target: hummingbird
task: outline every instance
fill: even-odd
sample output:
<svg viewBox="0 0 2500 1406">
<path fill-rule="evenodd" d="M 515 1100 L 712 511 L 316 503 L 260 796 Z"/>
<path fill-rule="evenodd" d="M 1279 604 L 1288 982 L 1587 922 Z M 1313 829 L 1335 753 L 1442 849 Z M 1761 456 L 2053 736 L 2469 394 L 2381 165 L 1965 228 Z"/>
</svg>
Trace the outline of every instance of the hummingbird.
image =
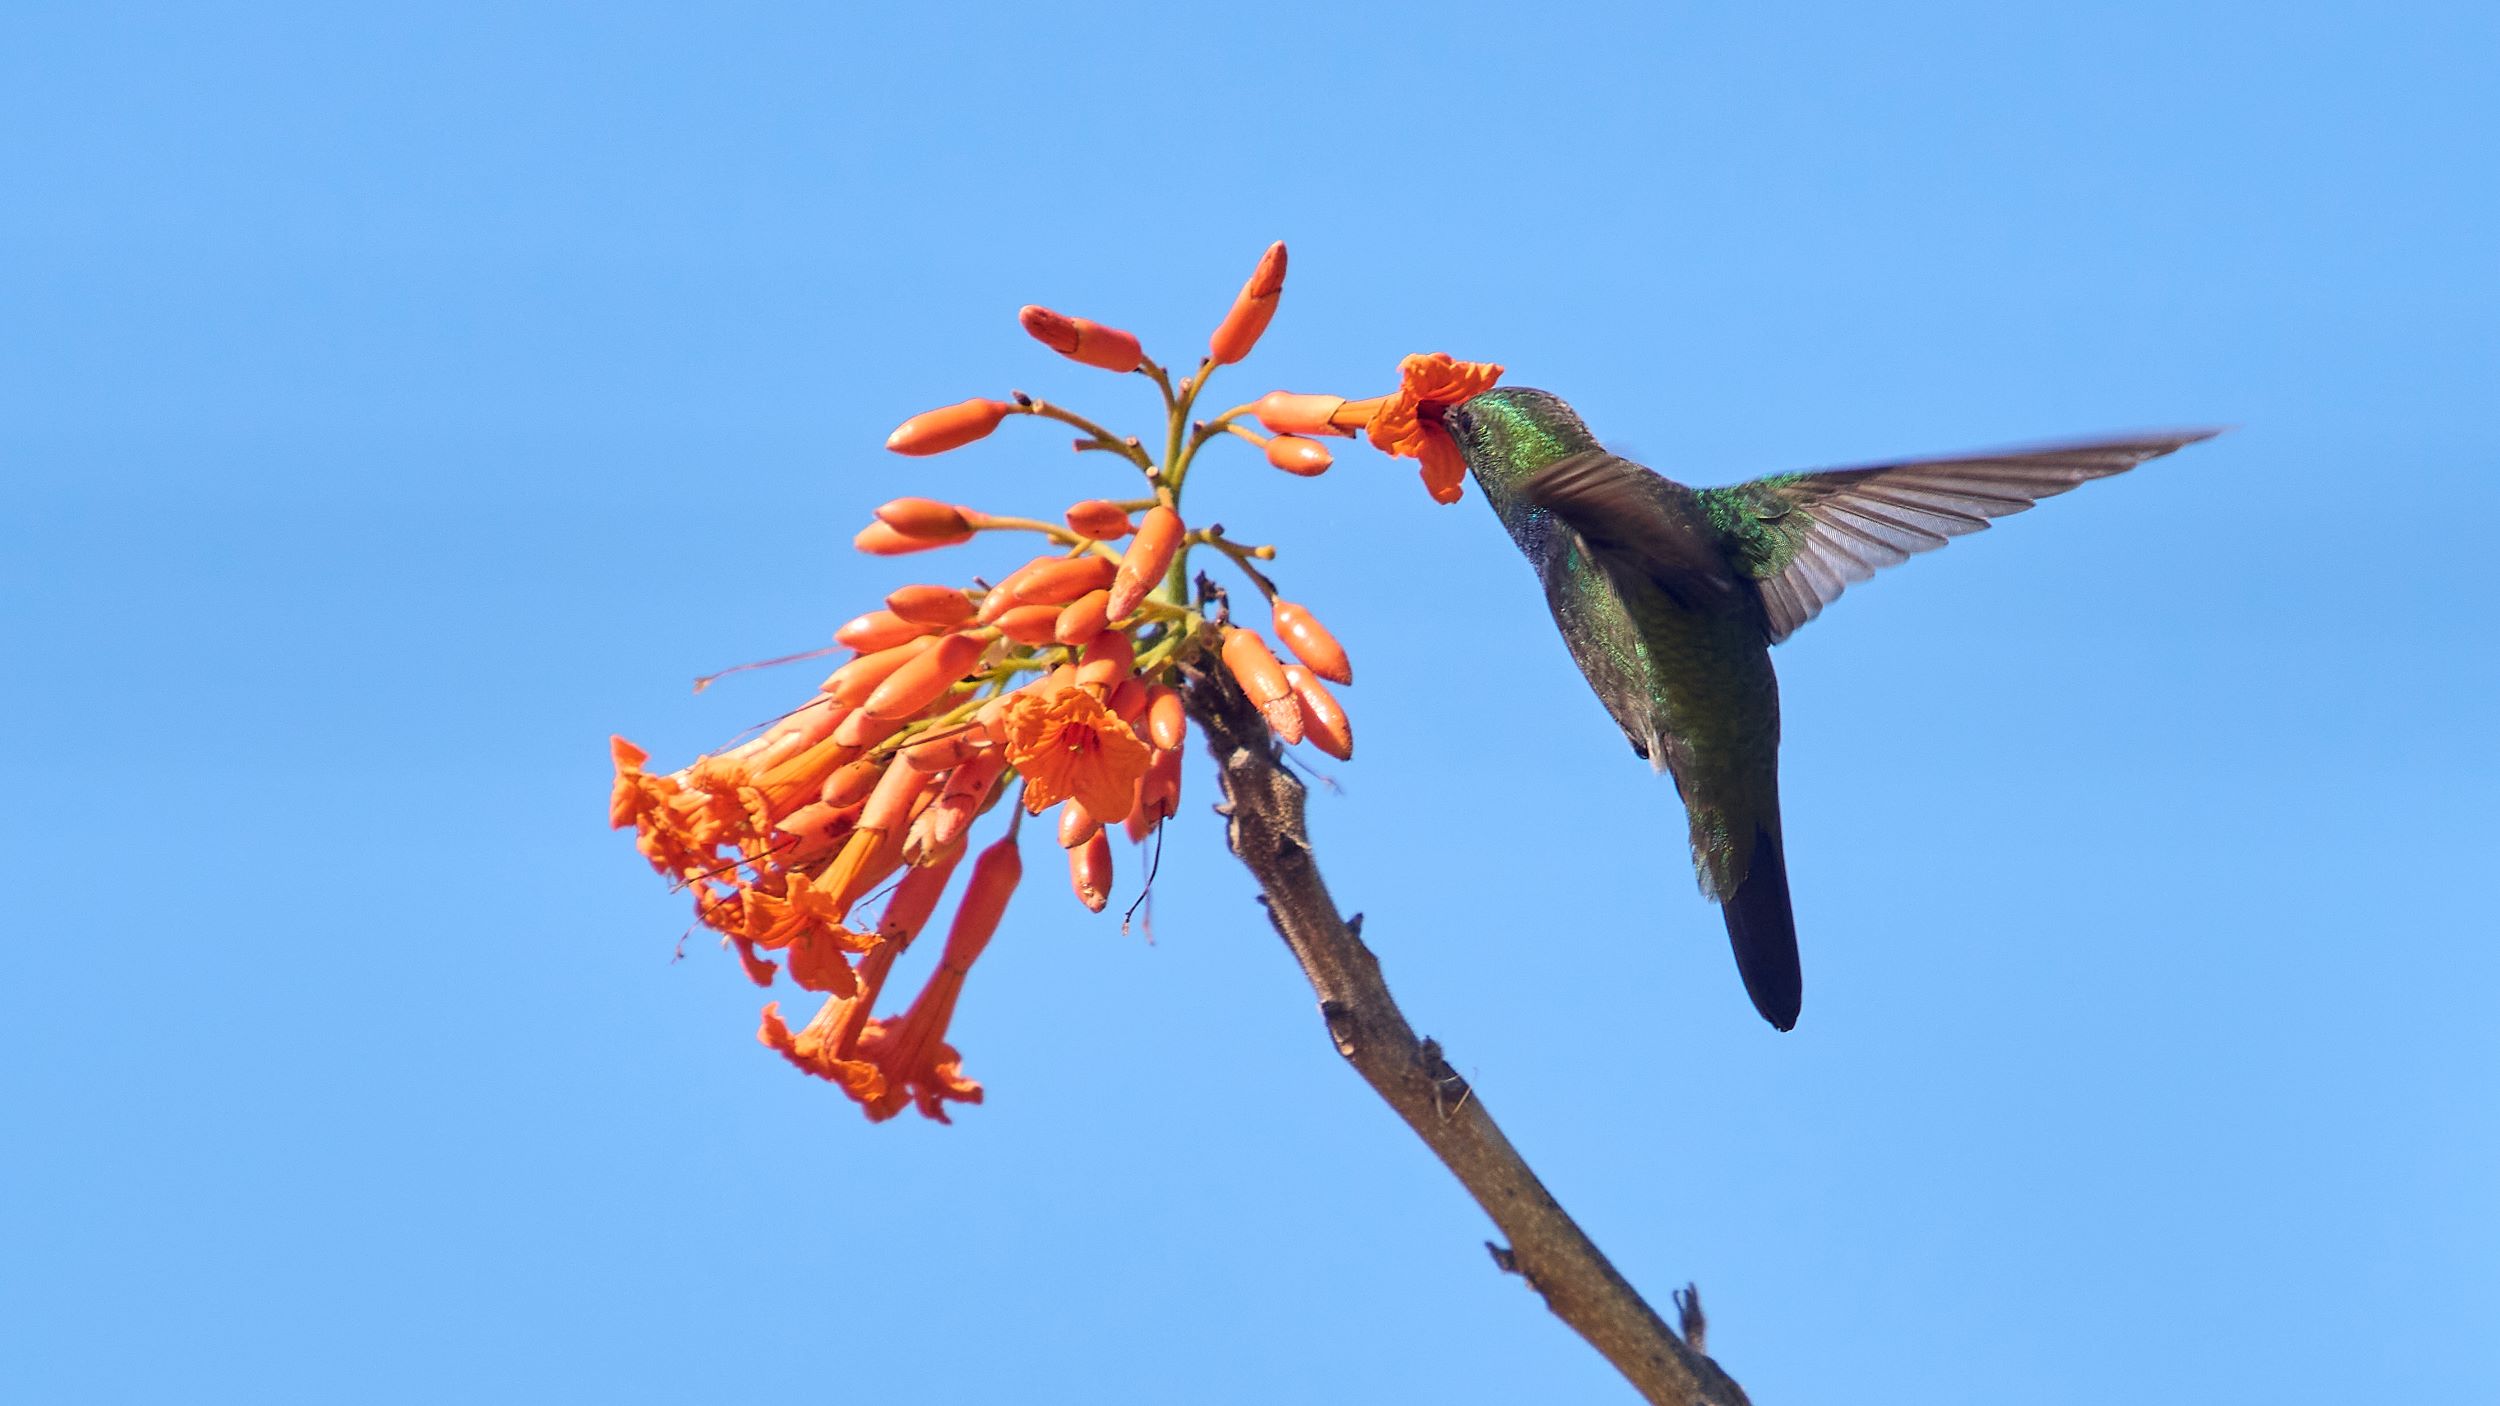
<svg viewBox="0 0 2500 1406">
<path fill-rule="evenodd" d="M 1779 700 L 1769 650 L 1816 616 L 1852 583 L 2089 480 L 2114 475 L 2220 432 L 2200 429 L 1778 475 L 1720 488 L 1692 489 L 1603 448 L 1569 404 L 1542 390 L 1497 387 L 1439 411 L 1472 476 L 1539 578 L 1569 654 L 1638 755 L 1671 775 L 1689 820 L 1691 852 L 1702 893 L 1720 904 L 1739 973 L 1756 1010 L 1781 1032 L 1793 1028 L 1802 1006 L 1802 976 L 1788 883 L 1778 795 Z"/>
</svg>

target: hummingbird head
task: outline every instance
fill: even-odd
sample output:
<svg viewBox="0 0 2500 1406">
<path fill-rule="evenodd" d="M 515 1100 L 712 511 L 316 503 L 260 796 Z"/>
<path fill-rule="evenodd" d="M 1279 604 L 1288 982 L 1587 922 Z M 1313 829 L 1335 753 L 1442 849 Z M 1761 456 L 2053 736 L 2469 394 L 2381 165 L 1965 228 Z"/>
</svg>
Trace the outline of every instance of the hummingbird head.
<svg viewBox="0 0 2500 1406">
<path fill-rule="evenodd" d="M 1534 473 L 1574 453 L 1598 447 L 1598 442 L 1570 406 L 1546 391 L 1520 387 L 1499 387 L 1440 411 L 1441 422 L 1461 450 L 1467 466 L 1498 512 L 1508 512 L 1517 486 Z"/>
</svg>

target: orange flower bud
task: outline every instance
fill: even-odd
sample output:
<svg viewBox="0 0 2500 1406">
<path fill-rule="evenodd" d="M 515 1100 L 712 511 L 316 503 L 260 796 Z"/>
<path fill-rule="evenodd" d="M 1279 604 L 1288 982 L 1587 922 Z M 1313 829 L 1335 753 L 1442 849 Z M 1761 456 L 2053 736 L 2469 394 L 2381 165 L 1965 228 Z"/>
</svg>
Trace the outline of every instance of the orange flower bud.
<svg viewBox="0 0 2500 1406">
<path fill-rule="evenodd" d="M 1071 505 L 1064 516 L 1071 530 L 1086 538 L 1105 541 L 1116 540 L 1134 530 L 1126 512 L 1107 500 L 1088 500 Z"/>
<path fill-rule="evenodd" d="M 885 769 L 883 763 L 875 759 L 862 758 L 846 764 L 828 776 L 820 792 L 821 803 L 837 807 L 847 807 L 863 801 L 868 795 Z"/>
<path fill-rule="evenodd" d="M 1340 760 L 1350 760 L 1353 746 L 1350 722 L 1340 704 L 1313 672 L 1298 665 L 1288 665 L 1285 671 L 1306 724 L 1306 737 L 1319 750 Z"/>
<path fill-rule="evenodd" d="M 1178 749 L 1156 749 L 1141 780 L 1138 800 L 1129 818 L 1131 837 L 1141 837 L 1140 817 L 1144 817 L 1143 830 L 1150 831 L 1153 824 L 1176 813 L 1181 786 L 1181 754 Z"/>
<path fill-rule="evenodd" d="M 1177 691 L 1166 685 L 1157 685 L 1152 689 L 1148 709 L 1148 729 L 1151 740 L 1156 747 L 1168 750 L 1180 748 L 1186 736 L 1187 720 L 1183 701 Z"/>
<path fill-rule="evenodd" d="M 1134 643 L 1126 632 L 1105 631 L 1084 647 L 1082 661 L 1076 675 L 1079 685 L 1094 685 L 1107 691 L 1131 674 L 1135 664 Z"/>
<path fill-rule="evenodd" d="M 930 538 L 906 536 L 882 521 L 873 521 L 853 537 L 854 549 L 867 555 L 893 556 L 957 545 L 969 539 L 970 533 L 952 537 Z"/>
<path fill-rule="evenodd" d="M 931 627 L 904 619 L 890 610 L 877 610 L 857 616 L 837 630 L 834 637 L 838 643 L 863 652 L 883 650 L 932 632 Z"/>
<path fill-rule="evenodd" d="M 1071 882 L 1077 897 L 1091 911 L 1101 913 L 1107 905 L 1112 885 L 1112 858 L 1108 836 L 1097 826 L 1091 837 L 1081 845 L 1069 850 Z"/>
<path fill-rule="evenodd" d="M 1071 318 L 1038 306 L 1028 305 L 1020 310 L 1019 322 L 1030 335 L 1055 351 L 1081 363 L 1114 372 L 1135 370 L 1143 356 L 1136 336 L 1081 318 Z"/>
<path fill-rule="evenodd" d="M 1027 573 L 1064 559 L 1053 554 L 1035 557 L 1000 580 L 982 601 L 975 618 L 982 623 L 990 623 L 1019 603 L 1015 589 Z"/>
<path fill-rule="evenodd" d="M 846 715 L 834 733 L 834 739 L 843 746 L 864 748 L 876 745 L 900 730 L 909 718 L 880 719 L 872 717 L 863 709 L 853 711 Z"/>
<path fill-rule="evenodd" d="M 1331 419 L 1346 403 L 1343 397 L 1320 394 L 1301 394 L 1274 390 L 1261 398 L 1251 407 L 1251 413 L 1272 433 L 1284 435 L 1353 436 L 1353 429 L 1337 426 Z"/>
<path fill-rule="evenodd" d="M 1106 557 L 1090 554 L 1071 558 L 1056 558 L 1029 566 L 1016 573 L 1010 592 L 1017 604 L 1065 604 L 1091 591 L 1110 587 L 1119 569 L 1118 564 Z"/>
<path fill-rule="evenodd" d="M 1332 465 L 1333 457 L 1329 449 L 1313 440 L 1289 435 L 1280 435 L 1268 441 L 1265 448 L 1266 457 L 1272 466 L 1297 476 L 1312 477 L 1324 472 Z"/>
<path fill-rule="evenodd" d="M 1062 612 L 1062 607 L 1046 604 L 1014 606 L 1000 614 L 993 623 L 1011 640 L 1025 645 L 1045 645 L 1054 643 L 1055 626 Z"/>
<path fill-rule="evenodd" d="M 1239 362 L 1250 352 L 1272 319 L 1284 284 L 1287 262 L 1286 246 L 1281 241 L 1270 246 L 1210 340 L 1210 357 L 1217 365 Z"/>
<path fill-rule="evenodd" d="M 924 772 L 933 774 L 947 771 L 971 759 L 988 740 L 976 726 L 950 728 L 943 734 L 902 748 L 899 755 L 909 765 Z"/>
<path fill-rule="evenodd" d="M 1277 635 L 1294 656 L 1322 678 L 1341 684 L 1352 684 L 1353 678 L 1349 660 L 1341 645 L 1304 607 L 1279 597 L 1273 603 L 1273 621 Z"/>
<path fill-rule="evenodd" d="M 972 524 L 960 509 L 933 499 L 918 497 L 906 497 L 889 501 L 876 509 L 873 516 L 904 536 L 916 538 L 959 538 L 972 530 Z"/>
<path fill-rule="evenodd" d="M 957 633 L 941 637 L 935 645 L 905 662 L 875 688 L 860 708 L 870 718 L 882 720 L 907 719 L 943 695 L 979 660 L 988 642 L 977 634 Z"/>
<path fill-rule="evenodd" d="M 1185 529 L 1180 517 L 1168 507 L 1159 505 L 1147 511 L 1117 569 L 1106 606 L 1108 618 L 1115 622 L 1130 617 L 1151 592 L 1159 585 L 1178 548 Z"/>
<path fill-rule="evenodd" d="M 1077 598 L 1058 613 L 1053 632 L 1053 640 L 1058 643 L 1073 646 L 1085 644 L 1104 631 L 1108 624 L 1108 589 L 1097 589 Z"/>
<path fill-rule="evenodd" d="M 861 813 L 858 823 L 860 829 L 886 833 L 900 829 L 908 822 L 912 804 L 934 779 L 929 772 L 910 766 L 887 765 Z"/>
<path fill-rule="evenodd" d="M 833 672 L 825 681 L 822 691 L 831 695 L 835 702 L 855 707 L 863 703 L 895 670 L 930 647 L 931 641 L 924 636 L 856 658 Z"/>
<path fill-rule="evenodd" d="M 1150 696 L 1148 687 L 1142 680 L 1132 675 L 1119 681 L 1105 701 L 1105 706 L 1134 730 Z"/>
<path fill-rule="evenodd" d="M 890 434 L 885 446 L 891 451 L 908 455 L 928 455 L 947 451 L 982 438 L 993 432 L 1007 415 L 1020 409 L 1011 403 L 978 397 L 927 412 L 905 421 Z"/>
<path fill-rule="evenodd" d="M 1221 652 L 1225 664 L 1279 737 L 1289 744 L 1300 742 L 1304 734 L 1303 719 L 1284 671 L 1262 638 L 1251 630 L 1236 628 L 1227 631 Z"/>
<path fill-rule="evenodd" d="M 921 625 L 943 628 L 960 623 L 973 615 L 975 607 L 965 592 L 956 588 L 937 585 L 910 585 L 898 589 L 884 598 L 887 609 L 900 618 Z"/>
<path fill-rule="evenodd" d="M 1083 844 L 1103 831 L 1103 824 L 1093 817 L 1080 801 L 1072 797 L 1061 804 L 1057 825 L 1057 839 L 1062 849 L 1071 849 Z"/>
<path fill-rule="evenodd" d="M 827 804 L 821 801 L 803 806 L 776 822 L 776 828 L 788 835 L 805 838 L 830 835 L 835 829 L 851 818 L 851 807 Z"/>
</svg>

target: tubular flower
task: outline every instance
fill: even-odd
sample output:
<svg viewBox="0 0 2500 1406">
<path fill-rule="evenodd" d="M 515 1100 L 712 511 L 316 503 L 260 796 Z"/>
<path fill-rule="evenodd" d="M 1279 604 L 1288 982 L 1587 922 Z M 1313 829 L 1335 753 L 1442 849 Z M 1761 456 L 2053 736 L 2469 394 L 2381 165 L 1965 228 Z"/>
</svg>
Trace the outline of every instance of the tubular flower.
<svg viewBox="0 0 2500 1406">
<path fill-rule="evenodd" d="M 980 1102 L 981 1085 L 961 1076 L 959 1054 L 944 1039 L 970 968 L 992 938 L 1021 875 L 1022 863 L 1013 833 L 988 847 L 978 859 L 948 936 L 940 964 L 910 1008 L 897 1020 L 872 1022 L 860 1033 L 859 1055 L 883 1076 L 884 1089 L 865 1103 L 871 1120 L 890 1118 L 909 1101 L 929 1118 L 947 1122 L 942 1101 Z"/>
<path fill-rule="evenodd" d="M 934 455 L 994 433 L 1012 414 L 1059 421 L 1082 433 L 1076 444 L 1147 478 L 1071 504 L 1060 518 L 995 515 L 939 498 L 938 476 L 898 486 L 852 543 L 869 558 L 902 556 L 1022 531 L 1041 539 L 974 576 L 899 586 L 834 632 L 847 656 L 798 705 L 751 736 L 672 770 L 653 770 L 643 749 L 615 738 L 609 815 L 758 986 L 791 985 L 824 998 L 810 1019 L 784 1021 L 780 1002 L 764 1006 L 756 1036 L 795 1068 L 841 1088 L 877 1121 L 912 1107 L 943 1121 L 950 1103 L 979 1102 L 981 1086 L 965 1077 L 950 1029 L 968 969 L 995 933 L 1022 870 L 1014 838 L 1024 817 L 1052 809 L 1075 901 L 1102 912 L 1112 898 L 1112 832 L 1143 840 L 1179 811 L 1190 685 L 1221 660 L 1281 738 L 1343 759 L 1352 747 L 1344 709 L 1318 679 L 1351 680 L 1344 652 L 1303 606 L 1282 598 L 1267 574 L 1278 552 L 1185 524 L 1180 498 L 1201 449 L 1247 439 L 1279 467 L 1307 476 L 1330 465 L 1330 440 L 1368 430 L 1383 449 L 1437 463 L 1438 405 L 1490 384 L 1499 369 L 1409 357 L 1398 394 L 1366 400 L 1281 392 L 1202 420 L 1196 403 L 1209 375 L 1253 349 L 1280 303 L 1286 252 L 1270 248 L 1209 343 L 1209 362 L 1175 384 L 1128 333 L 1033 306 L 1019 316 L 1028 333 L 1084 365 L 1149 374 L 1165 390 L 1167 422 L 1153 435 L 1122 436 L 1047 400 L 976 398 L 910 418 L 887 441 L 899 454 Z M 935 914 L 984 817 L 1009 799 L 1006 837 L 986 846 L 957 902 L 942 960 L 901 1014 L 877 1018 L 899 959 Z M 1228 596 L 1194 570 L 1235 568 L 1273 609 L 1273 635 L 1298 663 L 1283 665 L 1260 634 L 1237 625 Z"/>
<path fill-rule="evenodd" d="M 1013 696 L 998 725 L 1008 761 L 1025 783 L 1025 808 L 1033 814 L 1071 797 L 1082 803 L 1090 815 L 1107 823 L 1126 818 L 1134 785 L 1146 770 L 1151 750 L 1134 732 L 1091 693 L 1081 688 L 1070 688 L 1043 699 L 1024 692 Z"/>
<path fill-rule="evenodd" d="M 1367 429 L 1372 445 L 1393 456 L 1420 459 L 1424 481 L 1435 502 L 1456 503 L 1463 492 L 1465 465 L 1457 447 L 1439 421 L 1440 412 L 1486 391 L 1497 382 L 1504 368 L 1494 364 L 1457 361 L 1445 353 L 1410 355 L 1400 363 L 1401 387 L 1373 414 Z"/>
</svg>

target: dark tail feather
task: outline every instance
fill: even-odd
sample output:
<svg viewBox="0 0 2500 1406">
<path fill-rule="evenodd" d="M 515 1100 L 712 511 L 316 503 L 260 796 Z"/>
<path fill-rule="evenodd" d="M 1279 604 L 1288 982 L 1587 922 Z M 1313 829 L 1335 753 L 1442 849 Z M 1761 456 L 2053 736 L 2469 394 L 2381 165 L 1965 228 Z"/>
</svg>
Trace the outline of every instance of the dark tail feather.
<svg viewBox="0 0 2500 1406">
<path fill-rule="evenodd" d="M 1776 834 L 1760 826 L 1746 877 L 1723 903 L 1723 913 L 1740 974 L 1749 995 L 1760 1014 L 1781 1031 L 1791 1030 L 1799 1017 L 1802 999 L 1802 976 L 1783 852 Z"/>
</svg>

